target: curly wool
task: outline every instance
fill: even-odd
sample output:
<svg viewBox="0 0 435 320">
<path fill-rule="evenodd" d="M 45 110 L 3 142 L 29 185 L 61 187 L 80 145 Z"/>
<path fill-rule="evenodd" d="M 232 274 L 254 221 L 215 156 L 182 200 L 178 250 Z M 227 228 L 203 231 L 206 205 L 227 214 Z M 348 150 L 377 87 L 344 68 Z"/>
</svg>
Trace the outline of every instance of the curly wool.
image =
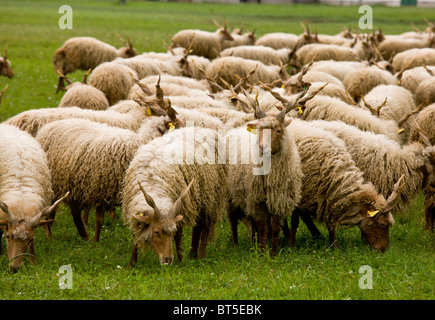
<svg viewBox="0 0 435 320">
<path fill-rule="evenodd" d="M 228 130 L 226 136 L 228 172 L 228 184 L 230 200 L 233 206 L 241 208 L 246 215 L 256 221 L 264 217 L 259 216 L 258 210 L 258 206 L 261 202 L 265 202 L 268 210 L 271 215 L 276 216 L 282 221 L 291 215 L 301 196 L 301 187 L 303 174 L 301 168 L 301 162 L 296 145 L 293 140 L 291 133 L 284 132 L 281 142 L 281 149 L 278 154 L 271 156 L 270 170 L 267 174 L 253 175 L 253 168 L 257 168 L 261 166 L 256 164 L 259 159 L 254 159 L 256 156 L 252 150 L 258 150 L 258 141 L 257 137 L 247 131 L 245 127 Z M 231 159 L 232 155 L 237 155 L 237 163 L 233 164 L 235 159 Z"/>
<path fill-rule="evenodd" d="M 109 103 L 104 93 L 97 89 L 91 86 L 80 83 L 75 83 L 67 87 L 67 91 L 62 98 L 60 102 L 58 107 L 71 107 L 76 106 L 84 109 L 99 110 L 104 110 L 109 107 Z"/>
<path fill-rule="evenodd" d="M 106 96 L 110 105 L 112 105 L 121 100 L 127 99 L 130 89 L 134 84 L 133 77 L 137 78 L 137 75 L 135 71 L 127 66 L 113 62 L 106 62 L 101 64 L 93 70 L 89 77 L 89 84 L 103 92 Z"/>
<path fill-rule="evenodd" d="M 150 232 L 143 223 L 139 223 L 130 214 L 141 214 L 148 215 L 153 214 L 153 210 L 146 202 L 138 186 L 138 180 L 152 198 L 161 212 L 166 215 L 174 203 L 194 177 L 195 181 L 190 190 L 188 195 L 183 199 L 181 213 L 183 219 L 180 223 L 180 227 L 195 226 L 198 221 L 204 221 L 211 228 L 211 234 L 209 240 L 213 239 L 216 224 L 220 221 L 227 202 L 226 200 L 227 188 L 225 179 L 226 173 L 226 167 L 218 161 L 218 151 L 222 142 L 216 131 L 208 129 L 181 128 L 154 140 L 139 148 L 126 173 L 124 181 L 122 208 L 124 222 L 133 234 L 135 243 L 143 249 L 150 236 Z M 214 164 L 210 163 L 199 150 L 204 150 L 205 145 L 213 154 L 210 159 L 214 160 Z M 170 161 L 168 158 L 172 152 L 176 155 L 181 155 L 181 161 Z M 196 156 L 189 154 L 187 145 L 194 148 Z M 194 138 L 190 139 L 190 134 L 194 134 Z"/>
<path fill-rule="evenodd" d="M 415 95 L 416 104 L 418 105 L 422 104 L 423 106 L 427 106 L 435 102 L 435 77 L 431 77 L 431 78 L 425 80 L 419 84 L 416 90 Z"/>
<path fill-rule="evenodd" d="M 0 124 L 0 200 L 8 205 L 9 209 L 18 220 L 29 220 L 41 212 L 45 207 L 50 205 L 53 198 L 53 194 L 51 182 L 51 177 L 46 154 L 34 138 L 27 133 L 20 130 L 16 127 L 4 124 Z M 7 217 L 0 209 L 0 219 L 7 219 Z"/>
<path fill-rule="evenodd" d="M 416 115 L 415 120 L 428 137 L 431 144 L 435 146 L 435 125 L 434 127 L 435 119 L 435 102 L 425 108 Z M 417 129 L 412 125 L 410 129 L 409 142 L 415 141 L 423 144 L 421 137 Z"/>
<path fill-rule="evenodd" d="M 356 205 L 373 203 L 373 207 L 381 209 L 385 206 L 385 199 L 377 193 L 373 184 L 364 180 L 363 173 L 355 164 L 342 141 L 332 134 L 324 130 L 310 126 L 307 122 L 295 119 L 286 129 L 294 137 L 300 155 L 304 177 L 302 185 L 302 196 L 298 207 L 306 209 L 316 214 L 318 220 L 331 227 L 336 224 L 355 225 L 360 222 L 357 213 L 351 214 L 349 210 Z"/>
<path fill-rule="evenodd" d="M 397 132 L 399 129 L 395 121 L 381 119 L 373 115 L 367 110 L 354 106 L 348 104 L 339 99 L 321 95 L 316 96 L 305 104 L 306 108 L 300 116 L 297 111 L 293 110 L 289 112 L 289 116 L 294 116 L 307 121 L 317 120 L 338 121 L 344 122 L 350 125 L 354 125 L 362 130 L 386 135 L 396 141 L 401 141 Z"/>
<path fill-rule="evenodd" d="M 83 119 L 72 119 L 56 121 L 46 125 L 37 134 L 36 139 L 46 151 L 52 173 L 53 189 L 56 195 L 65 194 L 66 191 L 70 191 L 70 195 L 65 202 L 70 205 L 74 205 L 84 209 L 91 209 L 99 205 L 108 208 L 120 205 L 121 201 L 121 186 L 123 178 L 129 164 L 140 145 L 145 143 L 160 135 L 166 130 L 163 117 L 150 117 L 144 121 L 138 133 L 125 129 L 117 128 Z"/>
<path fill-rule="evenodd" d="M 387 198 L 393 191 L 394 185 L 403 174 L 405 185 L 401 193 L 400 200 L 394 210 L 399 211 L 407 207 L 411 201 L 415 198 L 422 189 L 423 185 L 423 174 L 421 169 L 424 165 L 426 156 L 423 153 L 423 146 L 419 143 L 414 143 L 403 146 L 383 135 L 375 134 L 363 131 L 357 128 L 338 121 L 331 122 L 323 121 L 312 121 L 309 125 L 326 130 L 334 134 L 344 142 L 356 165 L 364 174 L 365 179 L 372 182 L 380 193 Z"/>
</svg>

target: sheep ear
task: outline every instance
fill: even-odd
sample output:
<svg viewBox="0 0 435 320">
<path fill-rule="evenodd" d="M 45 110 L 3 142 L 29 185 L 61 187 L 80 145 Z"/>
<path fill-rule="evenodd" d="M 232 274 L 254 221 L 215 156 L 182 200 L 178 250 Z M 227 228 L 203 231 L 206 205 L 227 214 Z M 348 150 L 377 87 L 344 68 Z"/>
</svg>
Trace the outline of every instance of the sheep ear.
<svg viewBox="0 0 435 320">
<path fill-rule="evenodd" d="M 9 221 L 8 223 L 8 220 L 0 220 L 0 226 L 4 226 L 8 225 Z"/>
<path fill-rule="evenodd" d="M 140 215 L 136 214 L 131 214 L 136 220 L 142 223 L 146 224 L 150 224 L 154 218 L 154 216 L 153 215 L 149 215 L 143 216 L 141 213 Z"/>
<path fill-rule="evenodd" d="M 285 119 L 283 123 L 284 127 L 286 127 L 291 124 L 291 123 L 293 119 L 294 118 L 288 118 L 286 119 Z"/>
<path fill-rule="evenodd" d="M 177 215 L 174 219 L 176 223 L 180 222 L 183 218 L 183 216 L 181 215 Z"/>
</svg>

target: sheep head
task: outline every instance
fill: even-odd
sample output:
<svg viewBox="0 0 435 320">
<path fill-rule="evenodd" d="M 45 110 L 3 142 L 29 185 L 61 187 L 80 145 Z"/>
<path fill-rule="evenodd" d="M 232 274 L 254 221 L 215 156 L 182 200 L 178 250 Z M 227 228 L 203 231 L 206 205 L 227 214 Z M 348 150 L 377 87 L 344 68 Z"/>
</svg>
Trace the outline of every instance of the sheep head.
<svg viewBox="0 0 435 320">
<path fill-rule="evenodd" d="M 221 41 L 222 42 L 226 40 L 229 41 L 233 41 L 234 39 L 227 27 L 227 23 L 225 22 L 224 26 L 221 26 L 216 20 L 212 19 L 213 23 L 217 26 L 218 26 L 218 29 L 216 30 L 216 34 L 220 37 Z"/>
<path fill-rule="evenodd" d="M 10 262 L 9 265 L 11 271 L 16 272 L 21 268 L 24 260 L 24 256 L 27 252 L 29 248 L 33 243 L 34 239 L 34 229 L 39 226 L 49 223 L 53 221 L 50 217 L 57 207 L 69 194 L 68 191 L 63 197 L 58 200 L 51 206 L 46 207 L 40 212 L 29 219 L 23 218 L 17 218 L 25 216 L 24 212 L 19 215 L 18 214 L 19 209 L 13 207 L 9 208 L 7 204 L 3 202 L 0 202 L 0 209 L 7 215 L 7 219 L 0 220 L 0 227 L 5 228 L 5 235 L 7 244 L 8 256 Z M 35 211 L 33 207 L 28 207 L 25 212 Z M 34 261 L 33 253 L 31 249 L 31 260 Z"/>
<path fill-rule="evenodd" d="M 184 218 L 180 214 L 182 207 L 182 200 L 185 198 L 194 182 L 193 178 L 188 186 L 183 190 L 168 212 L 162 213 L 155 203 L 152 197 L 148 194 L 146 192 L 139 181 L 138 182 L 139 188 L 143 195 L 148 205 L 153 209 L 153 213 L 148 215 L 138 214 L 132 214 L 133 218 L 137 220 L 140 223 L 144 224 L 149 233 L 147 239 L 153 250 L 158 256 L 161 264 L 172 264 L 173 260 L 173 250 L 172 241 L 176 231 L 177 231 L 177 224 Z"/>
<path fill-rule="evenodd" d="M 269 155 L 274 155 L 280 152 L 288 144 L 284 140 L 286 133 L 285 129 L 291 122 L 291 118 L 285 119 L 286 110 L 284 109 L 277 114 L 273 113 L 266 114 L 260 107 L 258 101 L 258 92 L 255 100 L 251 98 L 244 88 L 242 86 L 242 90 L 246 97 L 251 108 L 255 110 L 254 114 L 257 121 L 248 123 L 248 129 L 251 133 L 253 129 L 258 130 L 258 145 L 260 156 Z"/>
<path fill-rule="evenodd" d="M 7 50 L 8 46 L 6 44 L 6 46 L 3 57 L 0 57 L 0 74 L 1 76 L 5 76 L 9 78 L 12 78 L 14 75 L 13 70 L 12 70 L 10 61 L 7 58 Z"/>
<path fill-rule="evenodd" d="M 404 185 L 403 180 L 405 175 L 402 175 L 395 184 L 391 193 L 387 200 L 384 199 L 382 195 L 376 194 L 373 192 L 363 192 L 358 195 L 359 199 L 359 203 L 351 207 L 345 215 L 348 217 L 353 216 L 351 224 L 356 224 L 359 226 L 362 236 L 370 245 L 372 249 L 385 252 L 389 244 L 389 228 L 394 225 L 394 219 L 390 211 L 398 204 Z"/>
<path fill-rule="evenodd" d="M 126 41 L 121 37 L 118 34 L 118 37 L 120 40 L 124 45 L 125 46 L 119 49 L 118 50 L 119 56 L 123 58 L 128 58 L 136 56 L 137 54 L 134 48 L 133 47 L 132 42 L 131 42 L 129 37 L 127 37 L 127 41 Z"/>
</svg>

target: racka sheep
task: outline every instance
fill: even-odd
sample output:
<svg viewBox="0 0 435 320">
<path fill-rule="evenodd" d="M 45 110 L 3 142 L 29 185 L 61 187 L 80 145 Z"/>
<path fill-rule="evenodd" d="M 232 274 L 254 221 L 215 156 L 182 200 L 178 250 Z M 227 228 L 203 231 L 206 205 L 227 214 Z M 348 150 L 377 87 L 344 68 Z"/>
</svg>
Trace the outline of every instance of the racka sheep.
<svg viewBox="0 0 435 320">
<path fill-rule="evenodd" d="M 297 149 L 291 134 L 284 129 L 291 123 L 291 119 L 285 119 L 286 108 L 277 114 L 273 113 L 266 114 L 259 106 L 257 101 L 250 98 L 248 100 L 255 112 L 256 121 L 247 124 L 249 131 L 258 130 L 258 136 L 254 136 L 243 127 L 228 131 L 226 135 L 227 150 L 229 201 L 228 216 L 231 226 L 233 244 L 238 243 L 237 228 L 238 220 L 246 217 L 258 231 L 258 240 L 261 250 L 265 251 L 269 219 L 271 222 L 272 247 L 270 254 L 276 256 L 278 247 L 278 239 L 282 222 L 290 215 L 299 201 L 300 197 L 302 178 L 301 164 Z M 242 163 L 232 164 L 235 158 Z"/>
<path fill-rule="evenodd" d="M 173 260 L 172 247 L 172 239 L 175 235 L 177 257 L 181 262 L 182 256 L 181 240 L 184 227 L 193 226 L 192 235 L 190 257 L 205 257 L 207 242 L 214 238 L 216 225 L 222 218 L 222 212 L 226 205 L 226 167 L 221 159 L 222 141 L 217 131 L 213 130 L 190 127 L 186 127 L 157 138 L 139 148 L 126 173 L 124 181 L 122 210 L 124 221 L 133 234 L 133 248 L 130 265 L 137 263 L 138 250 L 146 248 L 149 243 L 159 257 L 160 263 L 165 264 L 171 264 Z"/>
<path fill-rule="evenodd" d="M 121 39 L 125 46 L 118 49 L 97 39 L 90 37 L 74 37 L 65 41 L 63 45 L 58 49 L 56 51 L 52 59 L 52 63 L 55 71 L 59 71 L 64 75 L 71 73 L 77 69 L 86 70 L 95 68 L 102 63 L 105 62 L 111 61 L 118 57 L 122 57 L 126 58 L 135 56 L 136 52 L 129 39 L 128 43 Z M 62 90 L 64 85 L 61 77 L 60 76 L 57 91 Z"/>
<path fill-rule="evenodd" d="M 14 273 L 23 265 L 25 252 L 30 251 L 30 261 L 35 262 L 34 242 L 35 228 L 50 222 L 49 217 L 63 199 L 67 196 L 68 192 L 60 199 L 51 205 L 53 195 L 50 172 L 46 154 L 36 140 L 28 134 L 13 126 L 0 124 L 0 236 L 5 233 L 10 268 Z M 45 234 L 50 235 L 49 231 Z"/>
<path fill-rule="evenodd" d="M 360 229 L 362 235 L 369 243 L 373 249 L 378 249 L 384 252 L 389 244 L 389 227 L 394 224 L 394 219 L 390 212 L 397 203 L 401 188 L 396 184 L 394 191 L 386 201 L 372 183 L 364 179 L 363 173 L 355 164 L 343 141 L 328 131 L 310 126 L 309 123 L 295 118 L 287 129 L 294 138 L 297 145 L 302 165 L 302 169 L 304 176 L 301 199 L 292 217 L 291 224 L 290 243 L 294 242 L 299 216 L 309 217 L 314 216 L 318 221 L 327 224 L 331 246 L 336 246 L 336 227 L 342 225 L 350 227 L 357 225 Z M 402 178 L 397 182 L 401 183 Z"/>
</svg>

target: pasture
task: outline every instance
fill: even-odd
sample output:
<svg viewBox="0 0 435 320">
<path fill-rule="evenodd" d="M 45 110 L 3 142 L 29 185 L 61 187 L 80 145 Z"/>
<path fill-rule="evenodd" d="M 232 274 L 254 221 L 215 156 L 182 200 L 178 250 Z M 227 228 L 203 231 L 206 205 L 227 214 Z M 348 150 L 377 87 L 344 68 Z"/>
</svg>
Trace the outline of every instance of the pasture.
<svg viewBox="0 0 435 320">
<path fill-rule="evenodd" d="M 390 230 L 390 247 L 384 254 L 371 250 L 363 240 L 357 227 L 338 230 L 338 249 L 329 248 L 326 228 L 318 223 L 324 239 L 313 239 L 302 222 L 296 238 L 296 248 L 289 248 L 283 238 L 277 257 L 271 258 L 250 245 L 247 229 L 239 223 L 240 244 L 232 247 L 229 225 L 226 220 L 219 224 L 215 242 L 208 247 L 206 259 L 176 261 L 170 266 L 161 266 L 155 254 L 150 250 L 140 256 L 135 269 L 128 268 L 132 245 L 131 233 L 123 224 L 119 207 L 115 221 L 107 215 L 99 243 L 84 242 L 78 235 L 67 207 L 62 205 L 56 216 L 52 238 L 46 238 L 42 228 L 37 230 L 35 244 L 37 265 L 26 262 L 17 274 L 9 272 L 5 241 L 0 259 L 0 299 L 15 300 L 93 299 L 100 300 L 182 300 L 261 299 L 270 300 L 319 299 L 326 300 L 435 299 L 435 247 L 434 236 L 423 230 L 423 195 L 419 194 L 408 209 L 395 215 L 396 224 Z M 357 28 L 360 15 L 357 7 L 343 7 L 299 5 L 268 5 L 246 4 L 240 5 L 143 2 L 129 2 L 123 7 L 116 1 L 41 1 L 2 0 L 0 4 L 0 53 L 8 43 L 8 55 L 15 73 L 12 79 L 0 77 L 0 89 L 9 85 L 0 106 L 0 122 L 25 110 L 34 108 L 57 107 L 63 93 L 56 94 L 57 76 L 52 69 L 51 58 L 54 52 L 66 39 L 76 36 L 92 36 L 118 47 L 122 46 L 116 34 L 130 38 L 137 52 L 166 51 L 162 41 L 170 42 L 170 36 L 184 28 L 195 28 L 212 31 L 216 28 L 211 19 L 221 22 L 226 20 L 229 27 L 239 27 L 242 23 L 250 30 L 255 29 L 257 36 L 271 32 L 290 32 L 298 34 L 302 32 L 300 22 L 309 22 L 310 28 L 320 33 L 335 34 L 341 31 L 343 26 Z M 387 34 L 397 34 L 412 30 L 411 23 L 422 28 L 426 26 L 424 19 L 435 21 L 435 11 L 418 8 L 388 8 L 375 6 L 373 24 Z M 73 8 L 73 30 L 60 29 L 58 23 L 61 14 L 58 10 L 65 3 Z M 62 275 L 58 268 L 70 264 L 73 274 L 72 289 L 60 289 L 59 284 Z M 373 273 L 373 289 L 360 289 L 361 266 L 371 266 Z M 182 242 L 186 258 L 190 245 L 190 230 L 186 229 Z M 88 229 L 91 238 L 95 229 L 95 213 L 91 212 Z M 69 75 L 71 79 L 80 80 L 84 72 L 77 71 Z"/>
</svg>

